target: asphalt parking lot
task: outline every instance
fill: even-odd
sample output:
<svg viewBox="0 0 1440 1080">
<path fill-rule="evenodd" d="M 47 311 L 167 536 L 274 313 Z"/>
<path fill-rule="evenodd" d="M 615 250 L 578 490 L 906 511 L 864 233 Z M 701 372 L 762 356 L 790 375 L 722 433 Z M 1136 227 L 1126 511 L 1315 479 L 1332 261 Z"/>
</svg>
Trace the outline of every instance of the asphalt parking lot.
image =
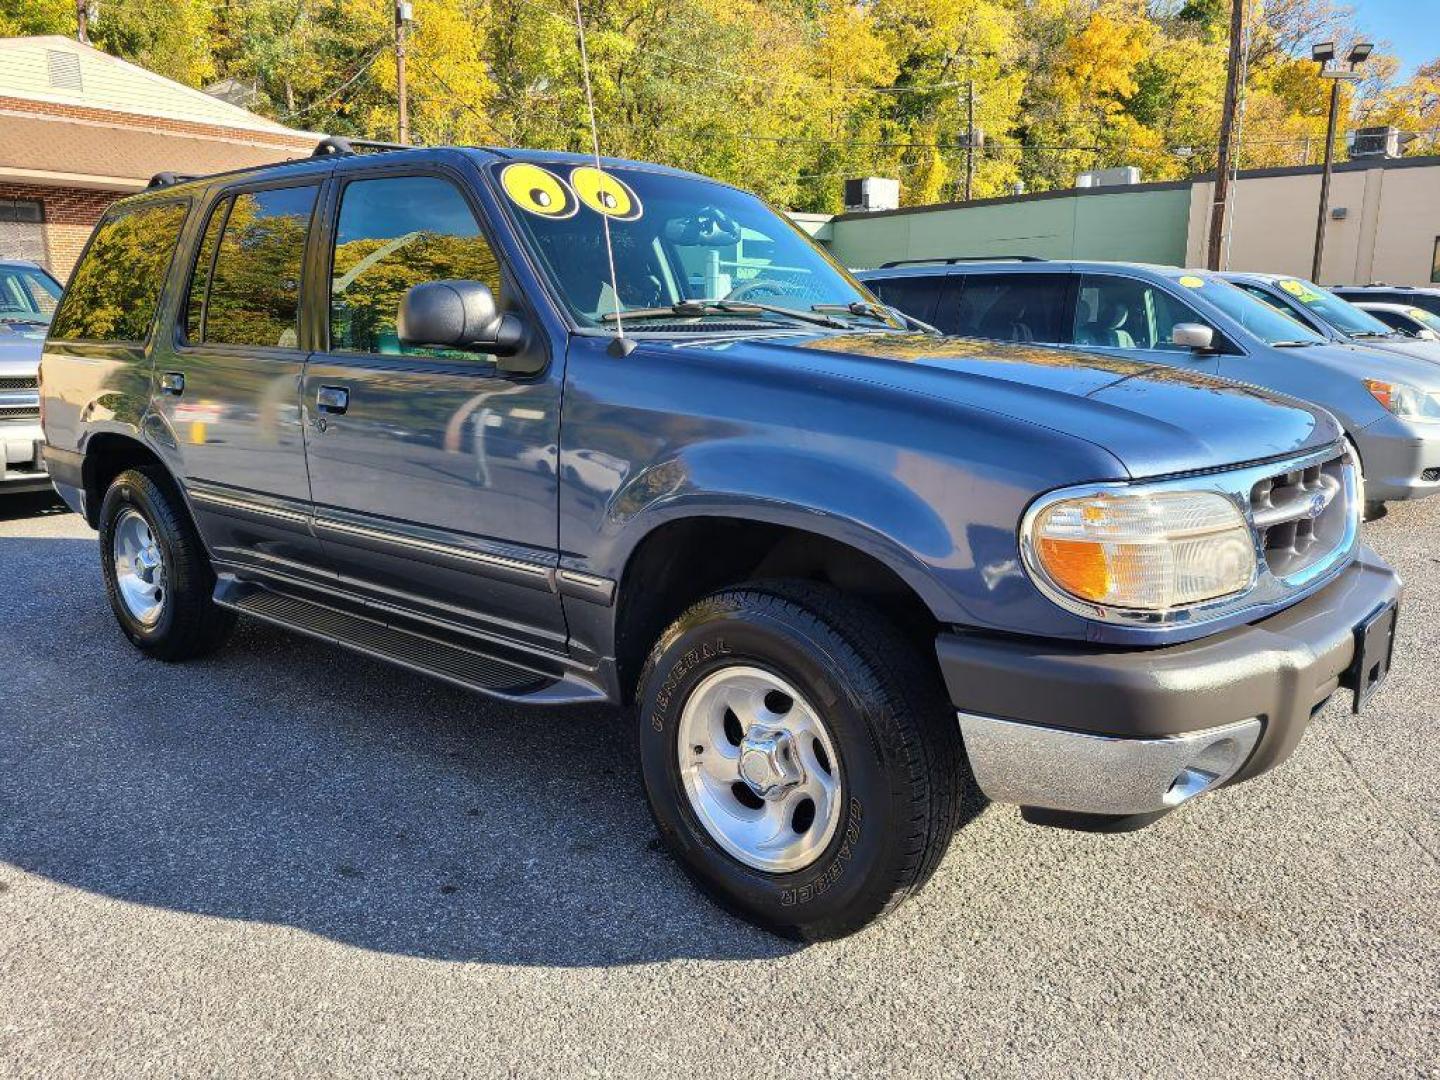
<svg viewBox="0 0 1440 1080">
<path fill-rule="evenodd" d="M 10 1075 L 474 1074 L 764 1076 L 901 1073 L 954 1076 L 1422 1076 L 1440 1069 L 1440 505 L 1401 505 L 1366 535 L 1405 575 L 1408 591 L 1394 676 L 1364 717 L 1332 700 L 1285 769 L 1203 800 L 1140 834 L 1100 837 L 1025 826 L 1012 808 L 992 807 L 963 830 L 929 889 L 887 921 L 847 941 L 803 948 L 765 936 L 708 905 L 659 849 L 636 780 L 625 719 L 611 710 L 531 711 L 502 706 L 271 628 L 246 624 L 227 650 L 203 662 L 174 667 L 143 659 L 121 638 L 104 600 L 93 533 L 54 502 L 26 497 L 0 502 L 0 1074 Z"/>
</svg>

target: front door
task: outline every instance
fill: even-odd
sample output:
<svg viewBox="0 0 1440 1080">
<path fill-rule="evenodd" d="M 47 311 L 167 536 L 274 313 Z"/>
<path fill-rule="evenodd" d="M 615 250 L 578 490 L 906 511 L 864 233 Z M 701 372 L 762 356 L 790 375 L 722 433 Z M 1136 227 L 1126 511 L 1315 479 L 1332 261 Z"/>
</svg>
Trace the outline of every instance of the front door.
<svg viewBox="0 0 1440 1080">
<path fill-rule="evenodd" d="M 1085 351 L 1113 355 L 1210 374 L 1218 373 L 1218 355 L 1213 352 L 1201 353 L 1173 343 L 1172 336 L 1177 323 L 1194 323 L 1214 327 L 1205 317 L 1166 290 L 1150 282 L 1118 275 L 1085 273 L 1079 282 L 1071 343 Z M 1217 344 L 1221 340 L 1218 330 L 1214 331 Z"/>
<path fill-rule="evenodd" d="M 304 379 L 307 459 L 316 509 L 315 529 L 342 584 L 369 601 L 470 633 L 562 651 L 566 635 L 561 603 L 553 587 L 557 553 L 557 462 L 562 356 L 537 376 L 512 377 L 488 355 L 404 346 L 395 332 L 399 305 L 406 291 L 415 284 L 442 279 L 479 280 L 491 286 L 503 309 L 515 310 L 513 288 L 461 185 L 450 175 L 379 169 L 337 177 L 327 197 L 330 240 L 328 351 L 311 359 Z"/>
<path fill-rule="evenodd" d="M 156 353 L 156 407 L 166 420 L 203 536 L 221 562 L 306 579 L 329 577 L 320 545 L 309 528 L 310 494 L 306 471 L 299 397 L 306 355 L 301 346 L 301 286 L 311 223 L 321 187 L 314 179 L 228 191 L 212 205 L 193 258 L 173 347 Z"/>
</svg>

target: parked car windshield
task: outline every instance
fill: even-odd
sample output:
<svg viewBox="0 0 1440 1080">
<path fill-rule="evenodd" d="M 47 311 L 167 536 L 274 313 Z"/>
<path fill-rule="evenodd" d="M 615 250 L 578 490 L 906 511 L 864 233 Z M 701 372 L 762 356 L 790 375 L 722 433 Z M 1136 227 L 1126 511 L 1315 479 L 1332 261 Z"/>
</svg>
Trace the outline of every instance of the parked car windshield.
<svg viewBox="0 0 1440 1080">
<path fill-rule="evenodd" d="M 512 162 L 495 166 L 495 174 L 513 220 L 574 319 L 583 326 L 607 326 L 617 306 L 606 250 L 602 214 L 608 215 L 620 312 L 643 312 L 656 330 L 707 330 L 707 317 L 718 316 L 733 322 L 738 313 L 713 308 L 677 323 L 668 308 L 686 301 L 726 301 L 825 313 L 851 319 L 850 304 L 871 305 L 875 300 L 795 226 L 755 196 L 715 182 L 633 168 L 607 166 L 603 172 L 587 164 Z M 747 321 L 784 314 L 751 310 L 742 313 Z M 866 316 L 873 322 L 899 327 L 900 321 L 876 314 Z M 641 321 L 636 329 L 653 328 Z"/>
<path fill-rule="evenodd" d="M 1431 331 L 1440 334 L 1440 316 L 1421 308 L 1411 307 L 1405 309 L 1405 314 Z"/>
<path fill-rule="evenodd" d="M 1307 281 L 1287 278 L 1277 281 L 1277 287 L 1315 313 L 1319 319 L 1348 335 L 1361 337 L 1390 336 L 1393 331 L 1378 319 L 1347 301 L 1326 290 Z"/>
<path fill-rule="evenodd" d="M 47 274 L 33 267 L 0 264 L 0 323 L 49 325 L 60 298 L 62 290 L 59 284 Z"/>
<path fill-rule="evenodd" d="M 1182 284 L 1194 281 L 1203 283 L 1195 292 L 1267 344 L 1324 344 L 1327 340 L 1295 319 L 1278 311 L 1239 287 L 1214 277 L 1203 278 L 1186 276 L 1181 279 Z"/>
</svg>

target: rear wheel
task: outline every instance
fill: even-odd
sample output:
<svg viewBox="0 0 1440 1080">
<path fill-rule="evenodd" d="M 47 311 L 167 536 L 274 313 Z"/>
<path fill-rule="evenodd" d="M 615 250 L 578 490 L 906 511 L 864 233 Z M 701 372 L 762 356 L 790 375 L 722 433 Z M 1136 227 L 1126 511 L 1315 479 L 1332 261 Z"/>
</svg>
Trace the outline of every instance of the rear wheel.
<svg viewBox="0 0 1440 1080">
<path fill-rule="evenodd" d="M 236 616 L 212 601 L 215 577 L 199 537 L 178 492 L 164 471 L 152 466 L 124 471 L 108 488 L 99 514 L 99 535 L 104 576 L 112 609 L 127 637 L 144 652 L 163 660 L 176 661 L 204 655 L 221 646 L 233 628 Z"/>
<path fill-rule="evenodd" d="M 725 590 L 692 606 L 660 637 L 641 676 L 639 722 L 642 774 L 660 835 L 692 879 L 722 906 L 770 930 L 804 940 L 831 938 L 853 932 L 886 913 L 918 888 L 937 867 L 953 833 L 967 781 L 955 719 L 936 677 L 913 648 L 877 611 L 832 589 L 801 582 L 779 582 Z"/>
</svg>

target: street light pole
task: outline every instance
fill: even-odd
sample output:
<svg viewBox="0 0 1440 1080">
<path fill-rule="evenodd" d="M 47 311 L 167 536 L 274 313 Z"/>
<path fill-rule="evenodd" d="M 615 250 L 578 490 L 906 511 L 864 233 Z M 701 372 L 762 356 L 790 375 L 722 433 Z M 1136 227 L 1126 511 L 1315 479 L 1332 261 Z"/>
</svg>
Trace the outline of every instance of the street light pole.
<svg viewBox="0 0 1440 1080">
<path fill-rule="evenodd" d="M 1332 80 L 1321 180 L 1321 186 L 1311 276 L 1312 281 L 1320 284 L 1329 204 L 1334 152 L 1334 143 L 1339 119 L 1341 82 L 1358 82 L 1362 77 L 1358 69 L 1371 53 L 1373 46 L 1369 43 L 1358 43 L 1350 50 L 1343 68 L 1337 63 L 1334 42 L 1323 42 L 1312 47 L 1312 58 L 1321 65 L 1320 77 Z"/>
<path fill-rule="evenodd" d="M 1312 281 L 1320 283 L 1326 231 L 1326 221 L 1328 214 L 1333 161 L 1334 140 L 1339 111 L 1340 79 L 1332 82 L 1330 94 L 1327 130 L 1324 151 L 1319 206 L 1316 228 L 1311 276 Z"/>
</svg>

